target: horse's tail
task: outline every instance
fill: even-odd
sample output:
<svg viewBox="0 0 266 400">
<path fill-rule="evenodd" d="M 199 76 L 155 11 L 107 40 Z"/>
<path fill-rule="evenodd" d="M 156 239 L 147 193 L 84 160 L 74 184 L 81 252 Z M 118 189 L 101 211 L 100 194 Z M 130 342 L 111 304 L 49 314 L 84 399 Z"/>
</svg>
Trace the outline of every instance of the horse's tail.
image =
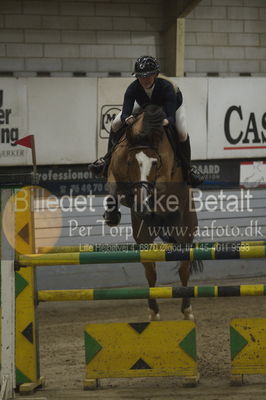
<svg viewBox="0 0 266 400">
<path fill-rule="evenodd" d="M 194 261 L 190 261 L 190 274 L 193 275 L 195 273 L 202 273 L 204 269 L 204 264 L 202 260 L 192 260 Z M 179 266 L 180 261 L 170 270 L 174 271 L 174 273 L 178 274 Z"/>
<path fill-rule="evenodd" d="M 202 260 L 194 260 L 190 262 L 190 272 L 191 274 L 196 273 L 202 273 L 204 269 L 204 264 Z"/>
</svg>

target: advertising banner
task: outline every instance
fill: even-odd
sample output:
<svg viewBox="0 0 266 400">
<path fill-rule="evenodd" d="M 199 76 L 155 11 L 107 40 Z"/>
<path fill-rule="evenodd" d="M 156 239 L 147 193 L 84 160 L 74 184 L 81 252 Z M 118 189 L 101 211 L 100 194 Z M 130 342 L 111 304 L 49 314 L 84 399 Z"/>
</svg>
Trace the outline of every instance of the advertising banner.
<svg viewBox="0 0 266 400">
<path fill-rule="evenodd" d="M 266 186 L 266 161 L 246 161 L 244 162 L 240 162 L 240 182 L 243 187 L 250 188 L 257 188 L 255 187 L 261 188 L 265 188 Z"/>
<path fill-rule="evenodd" d="M 0 166 L 20 166 L 32 164 L 31 149 L 14 144 L 16 140 L 28 135 L 35 135 L 37 165 L 63 165 L 86 164 L 105 154 L 112 121 L 121 110 L 125 91 L 134 78 L 0 78 Z M 265 104 L 266 78 L 169 78 L 179 87 L 183 94 L 188 130 L 191 140 L 192 160 L 254 159 L 263 160 L 266 155 L 266 113 Z"/>
<path fill-rule="evenodd" d="M 31 159 L 31 154 L 30 150 L 16 145 L 15 141 L 26 135 L 28 127 L 27 114 L 27 91 L 25 79 L 20 79 L 4 78 L 0 80 L 0 165 L 26 165 Z"/>
<path fill-rule="evenodd" d="M 37 161 L 38 164 L 71 164 L 88 163 L 95 160 L 96 152 L 96 139 L 97 91 L 97 79 L 93 78 L 29 78 L 28 83 L 29 125 L 29 132 L 35 134 Z"/>
<path fill-rule="evenodd" d="M 265 102 L 266 82 L 265 78 L 254 78 L 250 79 L 244 78 L 211 78 L 209 82 L 208 109 L 208 159 L 223 158 L 248 158 L 265 157 L 266 153 L 266 111 Z"/>
<path fill-rule="evenodd" d="M 59 196 L 71 193 L 73 196 L 90 194 L 97 195 L 103 195 L 107 193 L 107 186 L 105 178 L 96 178 L 92 176 L 88 169 L 86 164 L 77 164 L 73 165 L 54 165 L 38 166 L 37 171 L 38 185 Z M 266 161 L 262 162 L 253 161 L 243 162 L 237 160 L 198 160 L 192 162 L 192 166 L 197 168 L 204 176 L 205 180 L 201 187 L 203 189 L 238 188 L 241 182 L 249 187 L 255 187 L 253 178 L 257 180 L 260 186 L 266 184 Z M 30 181 L 30 167 L 24 167 L 19 166 L 10 168 L 0 175 L 0 187 L 6 183 L 16 183 L 20 182 L 25 184 Z M 241 175 L 242 181 L 240 181 L 240 167 L 241 169 Z"/>
<path fill-rule="evenodd" d="M 192 166 L 194 166 L 204 175 L 205 179 L 202 185 L 201 184 L 201 188 L 206 189 L 226 188 L 237 187 L 239 186 L 239 174 L 240 165 L 239 160 L 199 160 L 192 162 Z"/>
</svg>

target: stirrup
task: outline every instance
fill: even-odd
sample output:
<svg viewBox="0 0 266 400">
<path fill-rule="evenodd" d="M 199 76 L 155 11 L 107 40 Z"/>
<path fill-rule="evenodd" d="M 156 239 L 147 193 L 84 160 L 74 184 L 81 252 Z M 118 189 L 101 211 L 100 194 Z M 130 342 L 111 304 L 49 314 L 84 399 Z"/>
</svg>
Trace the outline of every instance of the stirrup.
<svg viewBox="0 0 266 400">
<path fill-rule="evenodd" d="M 98 159 L 94 162 L 89 164 L 88 167 L 89 172 L 90 172 L 97 176 L 99 175 L 100 176 L 102 175 L 106 164 L 106 160 L 103 158 L 99 158 L 101 159 Z"/>
<path fill-rule="evenodd" d="M 189 184 L 193 187 L 197 187 L 201 185 L 204 181 L 205 180 L 205 176 L 194 166 L 190 168 L 188 174 L 189 179 Z"/>
</svg>

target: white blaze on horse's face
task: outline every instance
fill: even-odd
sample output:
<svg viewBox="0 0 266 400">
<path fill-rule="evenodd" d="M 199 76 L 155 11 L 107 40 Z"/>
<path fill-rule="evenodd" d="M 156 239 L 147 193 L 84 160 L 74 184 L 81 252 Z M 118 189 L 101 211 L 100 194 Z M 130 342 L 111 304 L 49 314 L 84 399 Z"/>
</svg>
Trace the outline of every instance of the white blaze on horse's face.
<svg viewBox="0 0 266 400">
<path fill-rule="evenodd" d="M 157 161 L 157 159 L 155 158 L 149 157 L 142 151 L 136 154 L 136 158 L 138 162 L 140 170 L 140 175 L 141 173 L 140 180 L 143 181 L 147 181 L 152 167 L 153 163 Z"/>
<path fill-rule="evenodd" d="M 143 182 L 148 182 L 148 177 L 151 171 L 154 162 L 157 162 L 157 159 L 152 157 L 148 157 L 143 151 L 140 151 L 140 152 L 136 154 L 136 159 L 138 162 L 140 170 L 140 181 Z M 149 204 L 149 201 L 151 193 L 148 192 L 147 187 L 148 186 L 144 185 L 139 188 L 138 193 L 138 201 L 137 205 L 138 211 L 144 214 L 148 214 L 152 211 Z"/>
</svg>

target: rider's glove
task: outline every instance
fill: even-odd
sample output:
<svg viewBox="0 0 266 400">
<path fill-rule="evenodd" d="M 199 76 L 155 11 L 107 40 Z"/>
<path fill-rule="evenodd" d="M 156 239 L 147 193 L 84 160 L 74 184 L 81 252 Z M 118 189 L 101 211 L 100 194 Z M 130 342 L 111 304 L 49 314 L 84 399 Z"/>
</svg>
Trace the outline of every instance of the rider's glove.
<svg viewBox="0 0 266 400">
<path fill-rule="evenodd" d="M 128 125 L 132 125 L 135 121 L 135 117 L 132 115 L 131 115 L 125 119 L 125 123 Z"/>
</svg>

